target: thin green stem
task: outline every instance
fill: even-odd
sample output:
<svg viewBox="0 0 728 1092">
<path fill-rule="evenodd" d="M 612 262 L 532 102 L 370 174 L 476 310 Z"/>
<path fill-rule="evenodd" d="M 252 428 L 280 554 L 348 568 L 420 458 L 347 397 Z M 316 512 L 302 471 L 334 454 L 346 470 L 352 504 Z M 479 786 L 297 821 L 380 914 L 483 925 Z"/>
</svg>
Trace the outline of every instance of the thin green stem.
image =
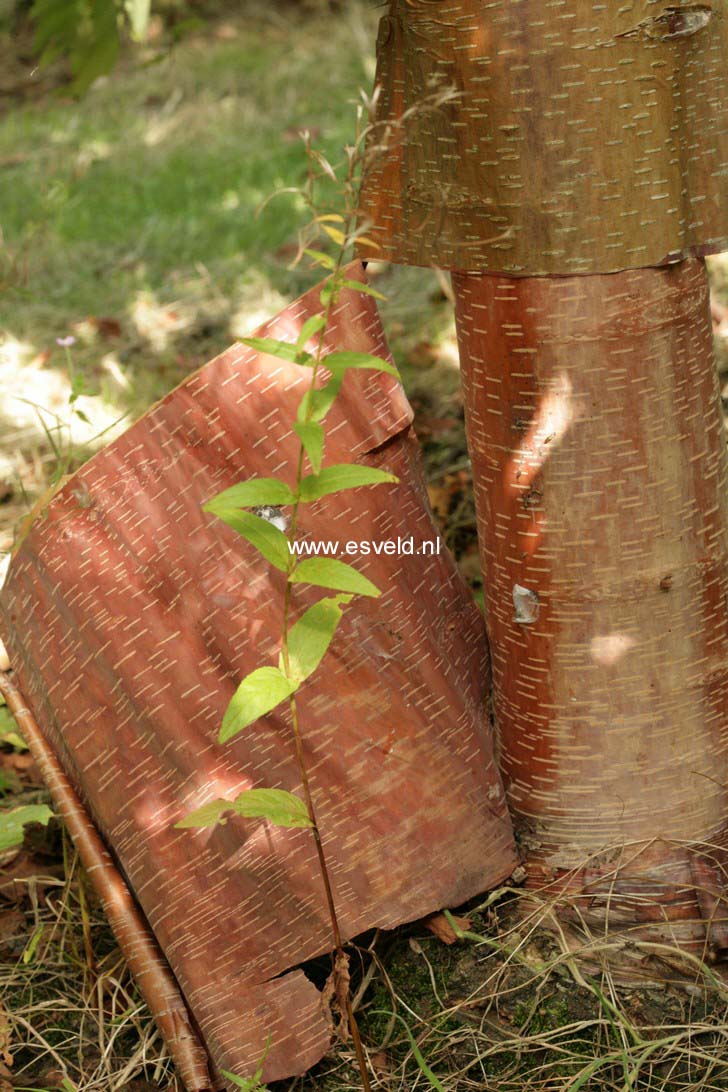
<svg viewBox="0 0 728 1092">
<path fill-rule="evenodd" d="M 330 920 L 334 950 L 332 958 L 332 974 L 337 975 L 337 956 L 344 957 L 343 944 L 329 871 L 315 810 L 309 779 L 298 715 L 297 704 L 294 693 L 290 698 L 291 719 L 296 759 L 307 811 L 313 836 Z M 290 676 L 290 666 L 288 642 L 288 629 L 292 595 L 292 576 L 296 566 L 297 556 L 293 548 L 296 539 L 305 453 L 304 444 L 299 445 L 290 529 L 288 533 L 289 549 L 289 562 L 284 597 L 281 645 L 281 655 L 285 673 Z M 339 249 L 330 279 L 332 286 L 324 311 L 324 320 L 318 335 L 313 362 L 310 390 L 314 391 L 319 369 L 322 365 L 325 336 L 340 290 L 337 286 L 337 280 L 343 265 L 344 254 L 353 228 L 356 213 L 348 201 L 345 222 L 344 243 Z M 366 1059 L 348 988 L 345 1003 L 347 1019 L 357 1060 L 363 1092 L 371 1092 Z M 314 399 L 309 398 L 304 415 L 304 423 L 310 423 Z M 347 199 L 351 193 L 351 173 L 354 165 L 350 162 L 346 191 Z"/>
</svg>

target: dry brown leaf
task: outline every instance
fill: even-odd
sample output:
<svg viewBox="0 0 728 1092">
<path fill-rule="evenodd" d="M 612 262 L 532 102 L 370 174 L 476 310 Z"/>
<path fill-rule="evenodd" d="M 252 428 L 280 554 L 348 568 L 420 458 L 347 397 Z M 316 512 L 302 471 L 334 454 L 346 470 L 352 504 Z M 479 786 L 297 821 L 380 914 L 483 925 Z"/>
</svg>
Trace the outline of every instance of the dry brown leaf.
<svg viewBox="0 0 728 1092">
<path fill-rule="evenodd" d="M 390 1072 L 390 1057 L 386 1051 L 381 1050 L 372 1052 L 368 1055 L 371 1066 L 374 1071 L 379 1074 Z"/>
<path fill-rule="evenodd" d="M 40 863 L 29 853 L 21 851 L 10 864 L 0 870 L 0 897 L 14 902 L 23 897 L 26 885 L 31 882 L 35 883 L 40 898 L 44 894 L 44 882 L 49 878 L 62 878 L 64 874 L 63 863 Z"/>
<path fill-rule="evenodd" d="M 118 319 L 108 316 L 101 316 L 99 317 L 90 317 L 89 320 L 96 328 L 100 336 L 107 339 L 118 338 L 122 336 L 122 328 Z"/>
<path fill-rule="evenodd" d="M 448 515 L 451 497 L 451 490 L 444 486 L 440 486 L 428 485 L 427 489 L 429 501 L 433 511 L 437 515 L 443 517 Z"/>
<path fill-rule="evenodd" d="M 337 1012 L 338 1020 L 336 1031 L 341 1041 L 346 1041 L 348 1037 L 347 1002 L 350 986 L 349 957 L 342 951 L 337 951 L 334 956 L 332 972 L 327 979 L 322 992 L 321 999 L 322 1008 L 334 1027 L 333 1013 Z"/>
<path fill-rule="evenodd" d="M 24 929 L 26 922 L 25 916 L 18 908 L 10 908 L 0 912 L 0 947 L 12 940 Z M 2 1015 L 0 1011 L 0 1052 L 2 1049 Z"/>
<path fill-rule="evenodd" d="M 422 919 L 421 924 L 431 932 L 442 942 L 448 945 L 458 942 L 459 937 L 443 912 L 439 912 Z M 458 917 L 451 915 L 452 919 L 460 931 L 466 931 L 470 929 L 472 923 L 470 919 Z"/>
</svg>

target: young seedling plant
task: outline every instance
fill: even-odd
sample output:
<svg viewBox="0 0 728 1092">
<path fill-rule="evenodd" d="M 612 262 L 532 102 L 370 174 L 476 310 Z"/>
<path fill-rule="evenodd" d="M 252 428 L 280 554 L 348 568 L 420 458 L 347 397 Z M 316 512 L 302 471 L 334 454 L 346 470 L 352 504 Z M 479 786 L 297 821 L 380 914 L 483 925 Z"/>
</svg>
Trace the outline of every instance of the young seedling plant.
<svg viewBox="0 0 728 1092">
<path fill-rule="evenodd" d="M 263 819 L 276 826 L 311 829 L 331 926 L 332 946 L 332 973 L 326 993 L 335 997 L 350 1031 L 364 1092 L 371 1090 L 366 1063 L 349 990 L 348 961 L 341 934 L 327 860 L 309 779 L 296 693 L 315 672 L 329 648 L 344 611 L 355 595 L 378 597 L 381 591 L 353 566 L 333 558 L 298 558 L 295 548 L 301 506 L 346 489 L 396 482 L 396 478 L 385 470 L 353 464 L 322 466 L 325 440 L 324 423 L 349 369 L 370 369 L 399 377 L 394 365 L 367 352 L 325 351 L 325 338 L 332 314 L 344 289 L 379 296 L 369 285 L 346 277 L 345 258 L 352 244 L 367 239 L 356 223 L 356 180 L 365 133 L 359 108 L 355 146 L 346 148 L 343 185 L 344 213 L 319 213 L 314 202 L 314 185 L 325 178 L 340 183 L 336 171 L 320 153 L 312 149 L 308 135 L 304 133 L 309 165 L 308 182 L 302 193 L 315 214 L 302 239 L 300 251 L 329 273 L 320 291 L 321 311 L 305 320 L 295 343 L 266 338 L 242 339 L 253 349 L 311 369 L 311 383 L 300 403 L 293 427 L 300 443 L 293 487 L 279 478 L 254 478 L 235 484 L 206 503 L 203 509 L 219 518 L 249 542 L 286 577 L 282 609 L 280 653 L 277 664 L 259 666 L 241 681 L 223 717 L 219 739 L 226 743 L 284 702 L 288 704 L 292 746 L 300 779 L 301 795 L 275 788 L 252 788 L 233 800 L 214 800 L 182 818 L 177 827 L 207 827 L 222 822 L 227 814 Z M 311 585 L 337 593 L 322 597 L 293 621 L 295 592 L 298 585 Z M 287 532 L 259 514 L 263 508 L 290 509 L 290 522 Z M 312 231 L 326 235 L 336 246 L 336 256 L 310 248 Z M 327 381 L 317 387 L 323 368 L 329 373 Z M 260 1073 L 252 1078 L 260 1088 Z"/>
</svg>

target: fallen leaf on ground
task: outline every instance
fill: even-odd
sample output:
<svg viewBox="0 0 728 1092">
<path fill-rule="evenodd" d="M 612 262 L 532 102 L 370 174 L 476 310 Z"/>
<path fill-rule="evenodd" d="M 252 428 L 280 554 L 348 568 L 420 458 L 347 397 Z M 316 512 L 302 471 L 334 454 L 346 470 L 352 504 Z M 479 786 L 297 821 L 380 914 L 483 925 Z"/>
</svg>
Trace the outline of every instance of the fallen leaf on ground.
<svg viewBox="0 0 728 1092">
<path fill-rule="evenodd" d="M 122 334 L 122 328 L 120 323 L 117 319 L 107 316 L 90 317 L 89 321 L 94 324 L 100 336 L 104 338 L 119 338 Z"/>
<path fill-rule="evenodd" d="M 459 937 L 443 912 L 439 912 L 422 919 L 421 924 L 431 932 L 442 942 L 449 945 L 457 942 Z M 472 924 L 471 919 L 451 916 L 457 927 L 462 931 L 470 930 Z"/>
<path fill-rule="evenodd" d="M 24 914 L 16 908 L 11 908 L 6 910 L 0 911 L 0 947 L 4 946 L 10 941 L 16 938 L 20 932 L 24 930 L 26 925 L 26 919 Z M 0 1045 L 2 1041 L 2 1017 L 0 1013 Z"/>
<path fill-rule="evenodd" d="M 369 1061 L 374 1072 L 379 1076 L 391 1073 L 391 1065 L 389 1056 L 386 1051 L 380 1051 L 375 1051 L 369 1055 Z"/>
<path fill-rule="evenodd" d="M 22 850 L 8 867 L 3 867 L 0 871 L 0 897 L 8 901 L 16 902 L 25 895 L 27 885 L 31 882 L 35 883 L 39 899 L 44 897 L 46 881 L 50 880 L 54 887 L 56 879 L 62 879 L 64 875 L 64 867 L 62 862 L 41 864 L 31 855 Z"/>
<path fill-rule="evenodd" d="M 452 491 L 447 486 L 440 486 L 428 485 L 427 490 L 430 504 L 434 513 L 439 516 L 444 517 L 448 514 L 452 495 Z"/>
<path fill-rule="evenodd" d="M 3 751 L 1 763 L 4 769 L 15 772 L 25 785 L 40 786 L 43 782 L 40 772 L 29 752 L 20 753 L 16 752 L 8 753 Z"/>
<path fill-rule="evenodd" d="M 333 1013 L 337 1011 L 338 1017 L 337 1033 L 342 1042 L 348 1038 L 348 1026 L 347 1001 L 350 985 L 349 958 L 344 952 L 340 951 L 335 954 L 332 972 L 327 979 L 321 995 L 321 1005 L 333 1023 Z"/>
</svg>

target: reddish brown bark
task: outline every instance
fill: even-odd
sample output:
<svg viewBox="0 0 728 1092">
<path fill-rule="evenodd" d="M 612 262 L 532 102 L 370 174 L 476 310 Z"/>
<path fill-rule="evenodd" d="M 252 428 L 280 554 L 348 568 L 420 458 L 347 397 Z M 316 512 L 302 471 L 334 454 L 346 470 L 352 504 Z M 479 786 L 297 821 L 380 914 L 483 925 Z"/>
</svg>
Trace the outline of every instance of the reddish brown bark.
<svg viewBox="0 0 728 1092">
<path fill-rule="evenodd" d="M 594 273 L 661 264 L 671 256 L 720 250 L 728 244 L 728 18 L 721 0 L 629 0 L 618 2 L 517 0 L 390 0 L 378 34 L 376 84 L 381 88 L 361 201 L 363 218 L 372 222 L 366 233 L 380 244 L 377 256 L 404 263 L 520 275 Z M 454 92 L 448 102 L 433 109 L 437 89 Z"/>
<path fill-rule="evenodd" d="M 75 845 L 82 863 L 101 900 L 104 911 L 135 980 L 147 1002 L 173 1059 L 181 1080 L 186 1088 L 206 1092 L 213 1087 L 208 1068 L 207 1053 L 192 1023 L 185 1001 L 149 927 L 52 748 L 41 730 L 21 693 L 8 675 L 0 672 L 0 691 L 16 721 L 51 795 L 56 814 L 62 819 Z"/>
<path fill-rule="evenodd" d="M 728 769 L 728 555 L 725 442 L 714 370 L 707 286 L 702 261 L 690 260 L 669 268 L 590 277 L 514 279 L 496 275 L 454 275 L 469 445 L 472 453 L 501 761 L 511 808 L 528 856 L 530 883 L 555 880 L 587 895 L 586 912 L 603 914 L 609 896 L 613 920 L 680 922 L 666 932 L 688 943 L 726 949 L 725 852 Z"/>
<path fill-rule="evenodd" d="M 324 1053 L 331 1035 L 318 990 L 296 965 L 331 948 L 331 931 L 311 834 L 237 818 L 208 831 L 175 830 L 174 822 L 209 799 L 232 798 L 250 786 L 300 788 L 285 706 L 224 745 L 217 744 L 218 725 L 238 682 L 253 668 L 278 660 L 284 578 L 237 535 L 200 509 L 203 502 L 241 478 L 276 475 L 293 484 L 299 444 L 291 426 L 311 370 L 236 346 L 193 375 L 114 443 L 84 466 L 56 497 L 14 557 L 1 601 L 12 660 L 39 725 L 121 867 L 181 987 L 216 1065 L 244 1076 L 254 1071 L 270 1034 L 266 1080 L 304 1071 Z M 459 902 L 501 881 L 517 864 L 512 834 L 487 724 L 488 660 L 482 619 L 446 550 L 437 554 L 349 559 L 383 590 L 380 600 L 358 598 L 346 611 L 330 654 L 297 696 L 305 752 L 343 936 L 349 938 L 373 926 L 385 928 Z M 436 540 L 409 409 L 399 383 L 385 375 L 351 371 L 327 420 L 325 465 L 355 460 L 389 469 L 401 479 L 396 486 L 338 493 L 301 509 L 299 524 L 305 540 Z M 327 331 L 326 347 L 388 355 L 374 303 L 368 296 L 346 292 Z M 321 308 L 316 288 L 260 330 L 257 334 L 295 340 L 305 318 Z M 325 592 L 301 586 L 294 599 L 297 613 Z"/>
</svg>

